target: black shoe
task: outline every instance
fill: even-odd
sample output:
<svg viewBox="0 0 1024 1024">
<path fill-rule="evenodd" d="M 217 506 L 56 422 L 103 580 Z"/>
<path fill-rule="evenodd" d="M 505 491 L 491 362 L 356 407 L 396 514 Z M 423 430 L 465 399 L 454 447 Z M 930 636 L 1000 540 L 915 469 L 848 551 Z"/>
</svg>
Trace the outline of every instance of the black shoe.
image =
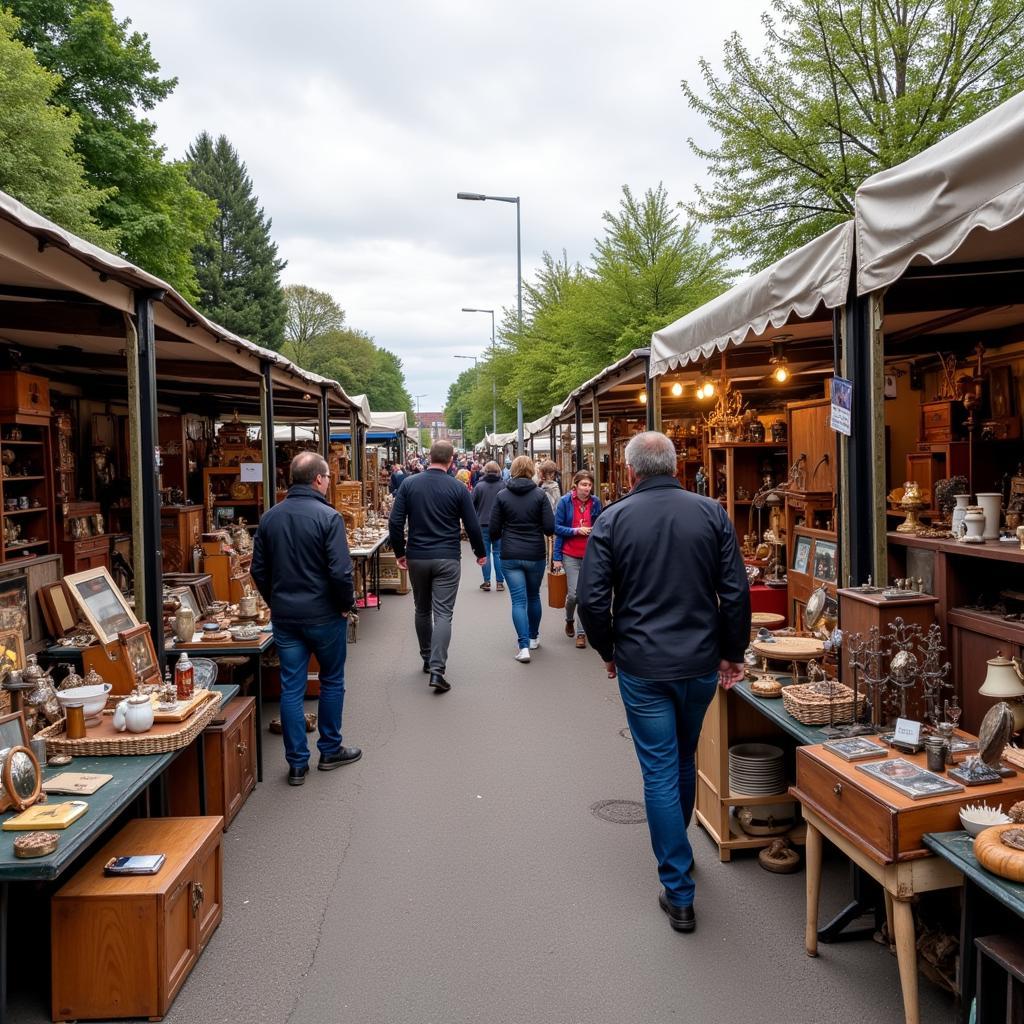
<svg viewBox="0 0 1024 1024">
<path fill-rule="evenodd" d="M 668 915 L 672 929 L 678 932 L 693 932 L 695 928 L 695 914 L 692 906 L 685 907 L 673 905 L 668 900 L 665 892 L 663 889 L 659 895 L 659 904 L 662 910 Z"/>
<path fill-rule="evenodd" d="M 430 666 L 428 660 L 423 662 L 422 670 L 424 674 L 430 674 L 431 672 Z"/>
<path fill-rule="evenodd" d="M 442 673 L 431 671 L 429 685 L 434 688 L 435 692 L 440 694 L 447 692 L 452 688 L 444 677 Z"/>
<path fill-rule="evenodd" d="M 344 765 L 356 762 L 362 757 L 362 752 L 360 748 L 356 747 L 346 747 L 342 746 L 337 754 L 324 756 L 320 757 L 317 767 L 319 771 L 328 771 L 333 770 Z"/>
<path fill-rule="evenodd" d="M 288 784 L 292 786 L 300 786 L 304 784 L 308 773 L 308 764 L 301 767 L 302 768 L 293 766 L 289 768 L 287 779 Z"/>
</svg>

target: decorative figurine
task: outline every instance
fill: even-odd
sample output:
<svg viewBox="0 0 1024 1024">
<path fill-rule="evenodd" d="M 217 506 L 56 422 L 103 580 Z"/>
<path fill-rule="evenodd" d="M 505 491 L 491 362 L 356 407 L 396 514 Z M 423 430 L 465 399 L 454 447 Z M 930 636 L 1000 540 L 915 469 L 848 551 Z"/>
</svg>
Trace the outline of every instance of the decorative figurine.
<svg viewBox="0 0 1024 1024">
<path fill-rule="evenodd" d="M 707 496 L 708 488 L 708 479 L 705 468 L 702 464 L 698 469 L 695 478 L 696 492 L 700 495 Z M 1024 549 L 1024 540 L 1021 541 L 1022 547 Z"/>
</svg>

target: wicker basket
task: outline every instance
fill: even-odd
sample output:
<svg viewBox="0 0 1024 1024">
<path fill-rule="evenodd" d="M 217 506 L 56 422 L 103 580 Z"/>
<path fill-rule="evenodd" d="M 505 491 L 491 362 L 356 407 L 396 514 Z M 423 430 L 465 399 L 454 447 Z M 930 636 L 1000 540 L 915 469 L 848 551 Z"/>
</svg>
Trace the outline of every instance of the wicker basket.
<svg viewBox="0 0 1024 1024">
<path fill-rule="evenodd" d="M 842 684 L 835 683 L 835 695 L 831 700 L 827 697 L 810 691 L 809 684 L 792 685 L 783 687 L 782 695 L 784 708 L 795 719 L 805 725 L 823 725 L 850 722 L 855 719 L 853 690 Z M 863 710 L 865 699 L 864 694 L 858 694 L 856 713 L 857 717 Z"/>
<path fill-rule="evenodd" d="M 66 719 L 62 720 L 37 733 L 36 738 L 46 739 L 48 755 L 60 753 L 76 756 L 126 756 L 168 753 L 191 744 L 216 716 L 220 707 L 220 691 L 210 690 L 208 698 L 189 719 L 180 723 L 156 724 L 146 733 L 116 732 L 109 716 L 105 716 L 101 723 L 90 730 L 92 734 L 80 739 L 69 739 L 66 735 Z"/>
</svg>

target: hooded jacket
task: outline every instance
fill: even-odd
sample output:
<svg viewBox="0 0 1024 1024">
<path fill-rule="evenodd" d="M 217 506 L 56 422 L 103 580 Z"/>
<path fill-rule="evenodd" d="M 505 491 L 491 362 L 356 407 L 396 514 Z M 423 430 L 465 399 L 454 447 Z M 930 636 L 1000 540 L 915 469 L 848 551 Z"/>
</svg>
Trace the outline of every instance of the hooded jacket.
<svg viewBox="0 0 1024 1024">
<path fill-rule="evenodd" d="M 502 560 L 544 561 L 546 557 L 546 547 L 543 536 L 554 534 L 554 523 L 551 505 L 543 491 L 530 478 L 518 477 L 511 480 L 505 488 L 496 497 L 490 520 L 489 531 L 492 542 L 500 541 Z"/>
<path fill-rule="evenodd" d="M 506 483 L 498 473 L 489 473 L 482 476 L 478 481 L 472 493 L 472 500 L 482 527 L 489 530 L 490 517 L 492 513 L 497 494 L 506 487 Z"/>
</svg>

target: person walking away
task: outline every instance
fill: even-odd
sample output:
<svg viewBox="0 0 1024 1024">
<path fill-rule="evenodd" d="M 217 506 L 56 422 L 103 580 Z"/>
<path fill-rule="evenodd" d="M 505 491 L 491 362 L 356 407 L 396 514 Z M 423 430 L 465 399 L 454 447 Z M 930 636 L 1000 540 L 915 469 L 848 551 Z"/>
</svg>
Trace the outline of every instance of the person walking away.
<svg viewBox="0 0 1024 1024">
<path fill-rule="evenodd" d="M 482 568 L 483 582 L 479 588 L 486 592 L 490 591 L 492 562 L 498 591 L 504 591 L 504 576 L 501 559 L 501 544 L 490 537 L 490 518 L 497 494 L 507 486 L 501 477 L 499 467 L 496 462 L 491 461 L 485 465 L 484 472 L 472 493 L 473 504 L 481 526 L 486 555 Z"/>
<path fill-rule="evenodd" d="M 389 480 L 389 494 L 395 494 L 405 479 L 407 474 L 400 463 L 396 462 L 393 467 Z"/>
<path fill-rule="evenodd" d="M 695 801 L 695 752 L 702 721 L 719 683 L 727 690 L 743 677 L 743 653 L 748 643 L 751 619 L 749 587 L 734 528 L 720 502 L 684 490 L 676 478 L 676 454 L 672 441 L 660 432 L 644 432 L 631 439 L 624 454 L 632 491 L 603 512 L 590 533 L 578 585 L 578 608 L 586 633 L 611 673 L 617 670 L 619 687 L 642 776 L 650 836 L 662 886 L 658 901 L 674 930 L 687 933 L 695 929 L 693 857 L 687 833 Z"/>
<path fill-rule="evenodd" d="M 512 603 L 512 617 L 518 640 L 517 662 L 528 663 L 531 659 L 530 652 L 540 646 L 539 633 L 542 611 L 539 593 L 546 566 L 544 537 L 553 533 L 554 525 L 551 505 L 544 493 L 533 481 L 535 470 L 533 461 L 527 456 L 518 456 L 510 466 L 511 479 L 506 488 L 497 494 L 490 519 L 490 536 L 493 542 L 500 542 L 502 567 L 508 586 Z"/>
<path fill-rule="evenodd" d="M 538 481 L 539 485 L 551 504 L 553 514 L 561 497 L 560 487 L 555 478 L 557 468 L 554 462 L 550 460 L 544 460 L 538 464 Z M 545 541 L 546 547 L 546 560 L 549 565 L 552 561 L 553 543 L 553 537 L 546 537 Z"/>
<path fill-rule="evenodd" d="M 479 522 L 468 489 L 448 473 L 453 461 L 454 449 L 448 441 L 438 441 L 431 446 L 428 469 L 406 480 L 396 494 L 389 520 L 390 541 L 399 566 L 409 571 L 415 606 L 415 626 L 424 672 L 430 676 L 429 684 L 437 694 L 448 692 L 451 687 L 445 676 L 454 608 L 461 572 L 461 532 L 463 525 L 479 565 L 485 563 L 485 548 Z M 408 542 L 405 532 L 408 521 Z"/>
<path fill-rule="evenodd" d="M 553 557 L 553 568 L 557 571 L 563 568 L 566 574 L 567 594 L 565 609 L 565 632 L 568 637 L 575 637 L 575 646 L 579 649 L 586 648 L 586 637 L 582 624 L 577 624 L 578 580 L 589 537 L 594 523 L 602 510 L 601 502 L 593 493 L 594 478 L 589 470 L 580 470 L 573 476 L 573 486 L 569 493 L 561 497 L 556 508 L 554 520 L 555 530 Z"/>
<path fill-rule="evenodd" d="M 348 616 L 354 605 L 352 566 L 343 517 L 325 500 L 330 480 L 328 463 L 316 452 L 300 452 L 290 463 L 290 487 L 284 500 L 263 513 L 255 536 L 251 566 L 252 579 L 271 610 L 275 642 L 280 662 L 281 691 L 280 711 L 289 785 L 302 785 L 308 772 L 309 752 L 303 707 L 310 656 L 315 654 L 319 664 L 318 769 L 325 772 L 359 760 L 363 754 L 359 748 L 342 746 L 341 724 L 345 690 Z"/>
</svg>

